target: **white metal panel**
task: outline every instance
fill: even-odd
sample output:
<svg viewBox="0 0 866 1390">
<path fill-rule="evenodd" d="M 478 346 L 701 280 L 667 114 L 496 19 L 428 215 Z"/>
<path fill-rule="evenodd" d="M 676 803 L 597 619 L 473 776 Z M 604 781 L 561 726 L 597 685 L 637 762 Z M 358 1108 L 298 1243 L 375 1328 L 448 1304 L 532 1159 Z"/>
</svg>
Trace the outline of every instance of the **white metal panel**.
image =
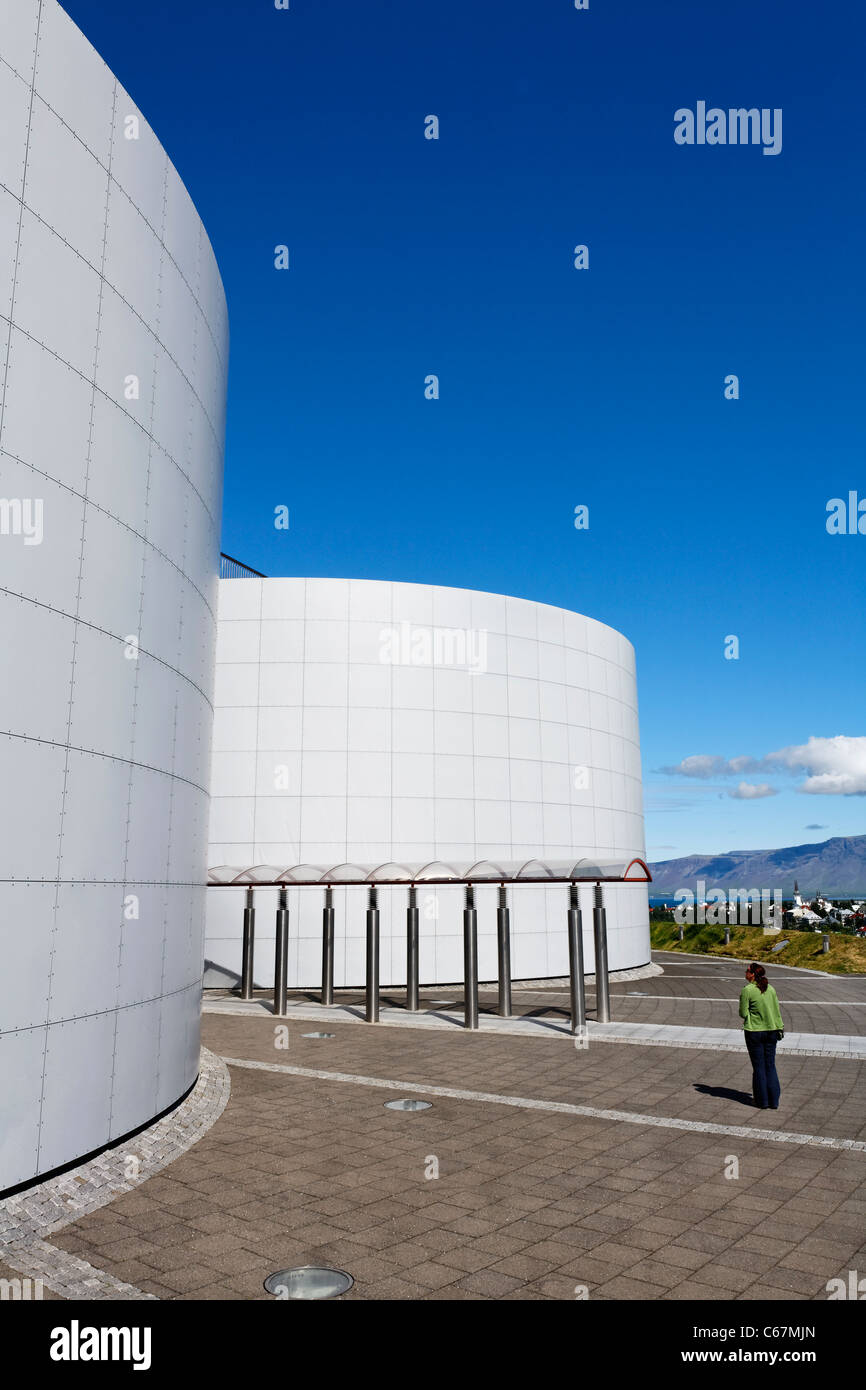
<svg viewBox="0 0 866 1390">
<path fill-rule="evenodd" d="M 422 703 L 426 708 L 460 710 L 476 708 L 477 712 L 500 714 L 506 714 L 504 697 L 501 708 L 495 708 L 498 692 L 504 693 L 504 688 L 500 688 L 498 677 L 485 676 L 482 680 L 477 674 L 464 670 L 437 667 L 426 673 L 430 678 L 429 687 L 425 681 L 419 690 L 416 686 L 414 703 Z M 404 704 L 408 702 L 402 696 L 404 690 L 412 691 L 411 677 L 405 683 L 400 680 L 400 672 L 395 668 L 394 693 L 395 699 Z M 490 701 L 486 705 L 482 697 L 479 706 L 480 691 L 491 687 Z"/>
<path fill-rule="evenodd" d="M 328 662 L 337 663 L 345 663 L 348 657 L 348 624 L 343 621 L 333 621 L 316 620 L 308 618 L 305 625 L 304 663 Z"/>
<path fill-rule="evenodd" d="M 141 1066 L 141 1059 L 155 1057 L 158 1049 L 159 1035 L 159 1001 L 118 1010 L 110 1131 L 112 1138 L 121 1136 L 137 1126 L 140 1115 L 157 1112 L 157 1080 L 153 1068 Z"/>
<path fill-rule="evenodd" d="M 193 992 L 189 995 L 168 995 L 160 1000 L 160 1060 L 164 1056 L 178 1060 L 172 1068 L 159 1068 L 156 1108 L 157 1112 L 167 1107 L 178 1095 L 178 1081 L 181 1091 L 190 1085 L 195 1079 L 197 1068 L 190 1060 L 190 1033 L 197 1039 L 199 1024 L 195 1013 L 200 1001 Z M 183 1073 L 177 1064 L 183 1059 Z"/>
<path fill-rule="evenodd" d="M 176 776 L 171 782 L 171 819 L 168 838 L 167 878 L 173 883 L 182 883 L 188 865 L 198 861 L 197 843 L 202 841 L 202 854 L 206 844 L 208 821 L 208 803 L 206 793 Z M 175 929 L 175 923 L 170 919 L 171 930 Z"/>
<path fill-rule="evenodd" d="M 126 834 L 126 810 L 129 785 L 129 767 L 125 762 L 69 748 L 60 861 L 60 877 L 65 880 L 114 880 L 122 877 Z"/>
<path fill-rule="evenodd" d="M 7 653 L 28 651 L 28 660 L 17 664 L 15 678 L 0 680 L 0 732 L 46 739 L 58 743 L 65 742 L 68 721 L 74 626 L 63 616 L 48 608 L 0 591 L 0 651 Z"/>
<path fill-rule="evenodd" d="M 206 787 L 210 773 L 210 749 L 201 749 L 201 734 L 206 725 L 207 714 L 200 691 L 187 680 L 180 677 L 177 682 L 176 721 L 174 744 L 173 769 L 175 777 Z"/>
<path fill-rule="evenodd" d="M 141 613 L 140 638 L 142 647 L 170 665 L 177 665 L 183 594 L 183 578 L 177 568 L 149 546 L 146 552 L 145 574 Z"/>
<path fill-rule="evenodd" d="M 67 1161 L 70 1156 L 85 1153 L 105 1143 L 109 1132 L 111 1075 L 114 1046 L 114 1010 L 94 1016 L 58 1023 L 49 1028 L 45 1064 L 45 1077 L 40 1130 L 40 1171 L 49 1171 Z"/>
<path fill-rule="evenodd" d="M 386 665 L 369 665 L 363 662 L 357 662 L 349 664 L 348 677 L 348 702 L 350 707 L 355 708 L 369 707 L 374 708 L 381 708 L 390 704 L 391 692 L 392 668 Z"/>
<path fill-rule="evenodd" d="M 30 90 L 28 84 L 9 68 L 0 63 L 0 108 L 4 113 L 4 138 L 0 145 L 0 180 L 17 204 L 22 192 L 24 177 L 30 104 Z M 7 36 L 0 18 L 0 57 L 5 57 L 4 50 Z"/>
<path fill-rule="evenodd" d="M 187 499 L 189 492 L 189 484 L 175 461 L 157 445 L 153 443 L 149 452 L 149 494 L 151 501 L 147 516 L 147 538 L 150 544 L 177 567 L 182 568 L 184 563 Z"/>
<path fill-rule="evenodd" d="M 42 6 L 35 76 L 35 90 L 81 139 L 107 168 L 111 141 L 115 79 L 103 61 L 62 8 L 52 0 Z"/>
<path fill-rule="evenodd" d="M 112 179 L 116 180 L 159 237 L 162 231 L 166 175 L 168 160 L 153 131 L 135 103 L 121 85 L 117 83 L 117 90 L 111 156 Z"/>
<path fill-rule="evenodd" d="M 128 828 L 126 832 L 126 878 L 146 882 L 166 881 L 169 851 L 169 825 L 172 791 L 172 778 L 167 774 L 135 765 L 132 769 Z"/>
<path fill-rule="evenodd" d="M 186 537 L 183 566 L 192 583 L 206 594 L 206 588 L 217 567 L 219 550 L 218 533 L 212 516 L 199 496 L 188 487 L 187 492 Z"/>
<path fill-rule="evenodd" d="M 54 953 L 51 976 L 50 1019 L 51 1023 L 104 1011 L 107 1000 L 113 1003 L 118 973 L 118 936 L 123 910 L 123 887 L 89 883 L 65 883 L 58 888 L 56 928 L 53 943 Z"/>
<path fill-rule="evenodd" d="M 0 785 L 19 788 L 20 796 L 0 798 L 0 879 L 37 880 L 56 874 L 64 780 L 65 750 L 59 746 L 14 738 L 5 738 L 0 741 Z"/>
<path fill-rule="evenodd" d="M 0 1071 L 3 1077 L 3 1122 L 0 1126 L 0 1190 L 28 1181 L 37 1170 L 40 1108 L 34 1101 L 41 1093 L 45 1036 L 44 1027 L 15 1032 L 0 1032 Z"/>
<path fill-rule="evenodd" d="M 147 766 L 164 771 L 171 771 L 173 734 L 178 686 L 181 679 L 173 668 L 164 664 L 146 652 L 140 652 L 134 671 L 138 683 L 136 701 L 134 749 L 135 760 Z"/>
<path fill-rule="evenodd" d="M 112 287 L 104 283 L 102 303 L 99 321 L 99 347 L 95 372 L 97 387 L 149 432 L 153 402 L 158 345 L 151 329 L 145 325 Z"/>
<path fill-rule="evenodd" d="M 27 84 L 31 83 L 36 54 L 37 29 L 40 5 L 39 0 L 0 0 L 0 58 L 14 69 Z"/>
<path fill-rule="evenodd" d="M 105 278 L 137 313 L 153 331 L 157 333 L 159 318 L 161 265 L 165 259 L 164 250 L 156 233 L 122 187 L 112 177 L 106 235 Z"/>
<path fill-rule="evenodd" d="M 40 601 L 67 613 L 74 608 L 80 558 L 84 504 L 80 497 L 4 455 L 0 461 L 4 498 L 30 503 L 30 510 L 21 512 L 22 527 L 27 526 L 32 543 L 23 529 L 13 531 L 0 547 L 0 586 L 30 596 L 38 595 Z"/>
<path fill-rule="evenodd" d="M 226 300 L 223 284 L 214 252 L 208 237 L 206 229 L 202 227 L 202 235 L 199 251 L 199 279 L 197 297 L 212 330 L 218 352 L 223 363 L 227 363 L 229 344 L 229 329 Z"/>
<path fill-rule="evenodd" d="M 95 270 L 101 267 L 105 229 L 108 188 L 108 170 L 56 115 L 41 101 L 35 101 L 32 109 L 24 200 L 26 205 L 77 251 Z"/>
<path fill-rule="evenodd" d="M 216 631 L 212 613 L 205 599 L 185 573 L 182 581 L 183 595 L 183 622 L 178 649 L 177 660 L 178 669 L 199 689 L 211 690 L 215 647 Z"/>
<path fill-rule="evenodd" d="M 258 626 L 259 639 L 257 649 L 257 659 L 263 662 L 303 661 L 304 657 L 304 621 L 293 619 L 279 622 L 265 620 Z"/>
<path fill-rule="evenodd" d="M 200 891 L 186 886 L 173 886 L 168 889 L 164 955 L 163 959 L 164 971 L 163 992 L 168 993 L 185 987 L 200 980 L 202 972 L 202 941 L 198 926 L 195 895 Z"/>
<path fill-rule="evenodd" d="M 46 1023 L 48 1015 L 48 984 L 50 975 L 55 893 L 55 885 L 0 883 L 0 948 L 5 962 L 15 960 L 17 969 L 4 968 L 0 973 L 0 1034 L 19 1029 L 35 1029 Z M 0 1073 L 3 1077 L 4 1098 L 10 1078 L 2 1062 L 3 1054 L 0 1050 Z M 19 952 L 16 943 L 22 932 L 26 932 L 28 945 L 27 952 Z M 0 1134 L 5 1126 L 0 1123 Z"/>
<path fill-rule="evenodd" d="M 172 260 L 166 257 L 162 268 L 161 307 L 159 326 L 159 339 L 187 381 L 189 391 L 194 375 L 194 362 L 198 308 L 191 289 Z"/>
<path fill-rule="evenodd" d="M 149 453 L 149 439 L 143 428 L 126 412 L 97 391 L 93 400 L 93 420 L 87 488 L 87 497 L 141 535 L 145 535 Z M 118 467 L 118 459 L 124 459 L 124 467 Z M 92 393 L 87 390 L 88 403 Z M 64 413 L 63 425 L 68 424 Z"/>
<path fill-rule="evenodd" d="M 433 625 L 448 628 L 468 629 L 472 626 L 471 595 L 467 590 L 433 587 Z"/>
<path fill-rule="evenodd" d="M 75 370 L 13 327 L 9 357 L 9 378 L 2 440 L 4 450 L 82 494 L 85 488 L 92 388 Z"/>
<path fill-rule="evenodd" d="M 26 208 L 22 220 L 15 302 L 15 322 L 29 334 L 65 360 L 87 378 L 92 375 L 95 356 L 99 302 L 99 274 Z"/>
<path fill-rule="evenodd" d="M 167 887 L 163 884 L 140 883 L 127 880 L 122 887 L 123 907 L 120 930 L 116 933 L 115 944 L 117 951 L 117 1001 L 119 1009 L 159 996 L 162 989 L 162 940 L 165 928 Z"/>
<path fill-rule="evenodd" d="M 128 755 L 132 735 L 135 700 L 136 663 L 126 657 L 127 644 L 81 622 L 78 626 L 74 687 L 70 714 L 69 738 L 73 745 L 121 759 Z"/>
<path fill-rule="evenodd" d="M 194 296 L 198 293 L 201 224 L 190 197 L 177 171 L 169 160 L 166 179 L 164 240 L 167 249 L 180 273 Z"/>
<path fill-rule="evenodd" d="M 392 585 L 386 582 L 376 581 L 349 581 L 349 615 L 354 629 L 361 622 L 389 623 L 392 621 Z"/>
<path fill-rule="evenodd" d="M 159 444 L 189 477 L 191 473 L 189 451 L 190 447 L 189 426 L 192 409 L 192 401 L 189 385 L 178 367 L 165 350 L 161 348 L 157 351 L 152 432 Z"/>
<path fill-rule="evenodd" d="M 265 581 L 243 581 L 234 586 L 227 583 L 220 583 L 220 619 L 233 617 L 232 610 L 222 608 L 225 603 L 239 604 L 245 600 L 232 591 L 236 588 L 253 590 L 247 604 L 253 604 L 255 594 L 256 614 L 260 611 L 263 620 L 295 620 L 304 618 L 306 580 L 290 578 L 275 578 Z M 251 611 L 233 616 L 254 616 Z"/>
<path fill-rule="evenodd" d="M 101 628 L 117 637 L 126 638 L 138 632 L 142 584 L 142 559 L 144 542 L 108 514 L 91 505 L 87 510 L 85 521 L 79 616 L 85 621 Z"/>
</svg>

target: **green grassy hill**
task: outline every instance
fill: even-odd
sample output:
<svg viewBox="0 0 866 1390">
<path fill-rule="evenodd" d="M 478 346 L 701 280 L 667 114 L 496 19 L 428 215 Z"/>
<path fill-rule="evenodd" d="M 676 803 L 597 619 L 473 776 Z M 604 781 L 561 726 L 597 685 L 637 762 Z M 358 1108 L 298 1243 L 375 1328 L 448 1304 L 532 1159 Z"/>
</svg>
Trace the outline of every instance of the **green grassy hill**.
<svg viewBox="0 0 866 1390">
<path fill-rule="evenodd" d="M 731 944 L 724 944 L 724 928 L 719 926 L 685 925 L 683 942 L 678 939 L 678 926 L 670 921 L 653 922 L 651 918 L 650 932 L 652 949 L 732 957 L 740 959 L 791 965 L 832 974 L 866 974 L 866 940 L 839 933 L 830 933 L 830 949 L 828 954 L 822 954 L 822 934 L 809 932 L 791 932 L 765 936 L 761 928 L 731 926 Z M 773 953 L 772 947 L 784 939 L 790 943 L 781 950 Z"/>
</svg>

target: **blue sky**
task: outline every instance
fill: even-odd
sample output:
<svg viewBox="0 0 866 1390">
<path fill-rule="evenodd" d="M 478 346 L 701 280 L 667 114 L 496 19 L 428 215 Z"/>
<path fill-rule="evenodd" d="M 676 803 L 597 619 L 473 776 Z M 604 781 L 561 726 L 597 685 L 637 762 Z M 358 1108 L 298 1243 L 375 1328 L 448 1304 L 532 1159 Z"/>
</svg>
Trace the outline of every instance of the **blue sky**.
<svg viewBox="0 0 866 1390">
<path fill-rule="evenodd" d="M 827 500 L 866 490 L 863 450 L 864 347 L 863 12 L 853 4 L 734 0 L 720 8 L 683 0 L 591 0 L 588 12 L 565 0 L 365 0 L 292 0 L 289 12 L 266 0 L 150 0 L 146 7 L 66 0 L 64 5 L 142 107 L 185 181 L 212 238 L 228 295 L 232 339 L 223 548 L 266 573 L 393 578 L 507 592 L 577 609 L 620 628 L 637 647 L 649 857 L 793 844 L 864 832 L 866 536 L 827 535 Z M 783 150 L 674 143 L 674 111 L 707 106 L 783 109 Z M 665 774 L 688 758 L 755 759 L 749 771 L 706 762 Z M 573 269 L 574 245 L 589 245 L 589 271 Z M 289 245 L 291 270 L 274 270 L 275 245 Z M 290 531 L 274 530 L 274 507 L 290 507 Z M 574 530 L 575 505 L 590 506 L 589 530 Z M 424 400 L 427 374 L 440 376 L 440 400 Z M 440 117 L 440 140 L 424 139 L 426 115 Z M 740 399 L 723 398 L 727 374 L 739 376 Z M 726 636 L 739 637 L 739 659 L 724 660 Z M 730 796 L 742 782 L 775 795 Z"/>
</svg>

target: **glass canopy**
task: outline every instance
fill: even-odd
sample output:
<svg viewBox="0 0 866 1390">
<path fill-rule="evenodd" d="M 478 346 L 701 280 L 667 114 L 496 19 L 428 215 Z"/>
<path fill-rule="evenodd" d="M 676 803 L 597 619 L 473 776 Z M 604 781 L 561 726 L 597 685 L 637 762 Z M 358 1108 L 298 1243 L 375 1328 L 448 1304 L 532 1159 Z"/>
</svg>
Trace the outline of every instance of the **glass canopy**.
<svg viewBox="0 0 866 1390">
<path fill-rule="evenodd" d="M 638 857 L 617 859 L 608 858 L 501 860 L 411 863 L 386 862 L 378 865 L 346 863 L 330 865 L 299 864 L 290 866 L 281 865 L 217 866 L 208 871 L 208 886 L 310 886 L 445 883 L 507 883 L 652 882 L 646 861 Z"/>
</svg>

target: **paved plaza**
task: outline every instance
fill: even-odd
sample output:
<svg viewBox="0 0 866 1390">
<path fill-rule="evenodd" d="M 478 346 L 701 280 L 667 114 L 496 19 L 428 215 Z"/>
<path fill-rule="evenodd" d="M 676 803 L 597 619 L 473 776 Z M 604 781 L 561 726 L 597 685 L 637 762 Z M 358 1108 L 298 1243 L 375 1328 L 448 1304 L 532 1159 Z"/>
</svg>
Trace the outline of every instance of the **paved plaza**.
<svg viewBox="0 0 866 1390">
<path fill-rule="evenodd" d="M 568 995 L 555 985 L 515 990 L 515 1012 L 538 1025 L 531 1034 L 502 1023 L 472 1034 L 460 1027 L 459 991 L 441 986 L 422 992 L 422 1008 L 441 1015 L 436 1025 L 399 1026 L 402 992 L 383 990 L 383 1026 L 358 1021 L 360 995 L 338 994 L 339 1008 L 322 1012 L 314 995 L 293 995 L 289 1020 L 275 1020 L 265 1003 L 209 998 L 203 1020 L 207 1100 L 195 1092 L 163 1125 L 167 1149 L 139 1135 L 97 1163 L 0 1203 L 0 1278 L 39 1276 L 61 1297 L 265 1300 L 264 1277 L 289 1265 L 328 1264 L 348 1271 L 356 1281 L 346 1300 L 462 1299 L 823 1299 L 828 1280 L 866 1266 L 866 1091 L 864 1087 L 866 979 L 772 970 L 788 1032 L 778 1052 L 783 1101 L 778 1112 L 756 1111 L 749 1102 L 750 1070 L 741 1036 L 719 1043 L 716 1032 L 735 1033 L 743 963 L 658 954 L 663 974 L 613 983 L 613 1019 L 651 1029 L 620 1040 L 591 1025 L 587 1046 L 576 1046 L 567 1029 Z M 402 1097 L 428 1100 L 429 1110 L 393 1112 L 384 1103 Z M 496 991 L 481 991 L 482 1009 L 495 1010 Z M 141 1161 L 138 1175 L 128 1179 L 130 1156 Z M 811 1048 L 810 1036 L 834 1041 Z M 179 1123 L 192 1147 L 171 1129 Z M 792 1034 L 801 1050 L 785 1050 Z"/>
</svg>

